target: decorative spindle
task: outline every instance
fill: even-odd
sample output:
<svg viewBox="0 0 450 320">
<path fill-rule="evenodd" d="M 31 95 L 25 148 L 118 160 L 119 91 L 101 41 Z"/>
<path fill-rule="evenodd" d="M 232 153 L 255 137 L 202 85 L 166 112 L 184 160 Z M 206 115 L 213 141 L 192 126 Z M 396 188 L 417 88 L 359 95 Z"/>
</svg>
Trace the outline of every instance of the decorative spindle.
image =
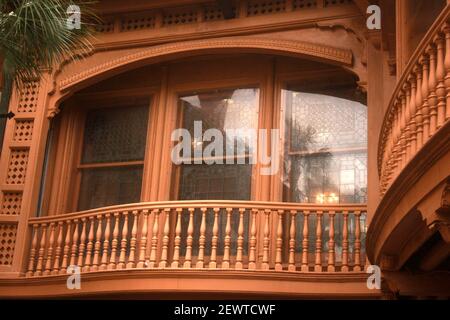
<svg viewBox="0 0 450 320">
<path fill-rule="evenodd" d="M 224 248 L 224 252 L 222 264 L 222 269 L 228 269 L 230 266 L 230 255 L 231 235 L 231 218 L 232 208 L 226 208 L 226 225 L 225 229 Z"/>
<path fill-rule="evenodd" d="M 303 272 L 307 272 L 309 271 L 308 258 L 309 236 L 309 223 L 308 223 L 310 211 L 304 211 L 303 214 L 304 218 L 303 225 L 303 231 L 302 252 L 302 262 L 301 271 Z"/>
<path fill-rule="evenodd" d="M 59 221 L 58 224 L 58 234 L 56 248 L 55 253 L 55 257 L 53 266 L 52 275 L 55 275 L 59 273 L 59 268 L 62 250 L 63 232 L 63 227 L 64 225 L 63 221 Z"/>
<path fill-rule="evenodd" d="M 106 215 L 106 223 L 104 235 L 103 247 L 103 251 L 101 260 L 101 264 L 99 268 L 101 270 L 106 270 L 109 261 L 108 257 L 110 240 L 111 217 L 111 216 L 110 212 L 109 214 L 108 212 Z"/>
<path fill-rule="evenodd" d="M 66 233 L 64 242 L 63 255 L 62 263 L 61 264 L 61 268 L 59 272 L 61 274 L 65 274 L 68 266 L 69 260 L 69 255 L 71 239 L 72 234 L 71 229 L 71 220 L 66 220 Z"/>
<path fill-rule="evenodd" d="M 117 212 L 115 212 L 114 215 L 115 218 L 114 221 L 113 238 L 111 244 L 111 255 L 110 260 L 108 266 L 108 270 L 112 270 L 116 269 L 117 259 L 118 240 L 119 232 L 119 220 L 120 214 Z"/>
<path fill-rule="evenodd" d="M 176 212 L 176 224 L 175 233 L 174 246 L 174 250 L 172 262 L 171 267 L 174 268 L 178 268 L 179 266 L 180 254 L 181 234 L 181 219 L 182 209 L 177 207 Z"/>
<path fill-rule="evenodd" d="M 437 82 L 436 93 L 438 101 L 437 112 L 436 129 L 439 129 L 443 124 L 445 120 L 446 92 L 446 90 L 444 82 L 445 78 L 444 53 L 444 43 L 445 45 L 444 39 L 440 33 L 435 39 L 437 47 L 437 57 L 436 76 Z"/>
<path fill-rule="evenodd" d="M 194 220 L 194 208 L 188 208 L 189 214 L 189 220 L 187 234 L 186 245 L 186 249 L 185 260 L 183 266 L 183 268 L 191 268 L 192 258 L 192 254 L 193 236 L 194 224 L 193 226 Z"/>
<path fill-rule="evenodd" d="M 244 219 L 245 209 L 243 208 L 239 208 L 239 223 L 238 228 L 237 247 L 236 260 L 235 269 L 242 269 L 243 267 L 243 254 L 244 234 Z"/>
<path fill-rule="evenodd" d="M 417 150 L 420 150 L 423 144 L 423 120 L 422 105 L 423 101 L 422 96 L 422 74 L 423 72 L 421 64 L 418 64 L 415 69 L 417 83 L 416 98 L 416 110 L 417 108 L 415 119 L 417 128 L 416 133 L 417 131 Z"/>
<path fill-rule="evenodd" d="M 295 260 L 295 246 L 296 228 L 295 223 L 297 211 L 295 210 L 291 210 L 290 212 L 291 214 L 289 234 L 289 262 L 288 271 L 296 271 Z"/>
<path fill-rule="evenodd" d="M 315 269 L 314 267 L 315 272 L 322 272 L 322 224 L 323 212 L 321 211 L 317 211 L 316 215 L 317 219 L 316 232 L 316 236 L 315 265 Z"/>
<path fill-rule="evenodd" d="M 423 124 L 423 144 L 425 144 L 429 137 L 429 123 L 430 113 L 428 101 L 429 91 L 428 82 L 429 84 L 429 59 L 427 55 L 423 55 L 421 61 L 423 75 L 422 73 L 422 95 L 423 103 L 422 101 L 423 108 L 422 106 Z"/>
<path fill-rule="evenodd" d="M 33 275 L 38 276 L 42 275 L 43 264 L 45 249 L 46 245 L 47 231 L 47 224 L 45 223 L 41 225 L 41 230 L 42 230 L 41 234 L 41 238 L 39 247 L 37 264 L 35 273 Z"/>
<path fill-rule="evenodd" d="M 361 212 L 359 211 L 354 212 L 355 218 L 355 232 L 354 253 L 354 264 L 353 271 L 357 272 L 361 271 L 361 257 L 360 253 L 361 249 L 361 231 L 360 222 Z"/>
<path fill-rule="evenodd" d="M 269 255 L 270 237 L 269 239 L 270 231 L 270 218 L 271 210 L 267 209 L 264 211 L 265 215 L 265 219 L 263 237 L 263 252 L 262 263 L 261 267 L 264 271 L 269 269 Z"/>
<path fill-rule="evenodd" d="M 444 63 L 445 67 L 445 76 L 444 81 L 446 93 L 446 104 L 445 121 L 449 119 L 450 117 L 450 23 L 446 22 L 442 30 L 444 32 L 446 45 L 445 46 L 445 59 Z"/>
<path fill-rule="evenodd" d="M 78 255 L 78 260 L 77 264 L 81 269 L 83 266 L 83 262 L 86 245 L 86 221 L 87 219 L 86 218 L 82 218 L 81 221 L 82 221 L 82 225 L 81 232 L 79 248 Z"/>
<path fill-rule="evenodd" d="M 410 159 L 413 157 L 416 152 L 417 148 L 417 138 L 416 113 L 417 109 L 416 102 L 416 91 L 417 87 L 416 82 L 416 76 L 415 71 L 417 71 L 418 70 L 414 69 L 409 79 L 411 86 L 410 107 L 409 105 L 411 118 L 409 123 L 410 133 Z"/>
<path fill-rule="evenodd" d="M 148 268 L 152 268 L 156 267 L 156 263 L 157 247 L 158 243 L 159 223 L 159 216 L 160 212 L 157 208 L 152 211 L 153 215 L 153 224 L 152 235 L 151 248 Z"/>
<path fill-rule="evenodd" d="M 133 224 L 131 233 L 130 246 L 130 250 L 128 262 L 126 266 L 127 269 L 136 267 L 135 266 L 135 258 L 136 246 L 137 238 L 136 240 L 137 232 L 137 211 L 133 209 L 132 213 L 133 217 Z"/>
<path fill-rule="evenodd" d="M 206 239 L 206 214 L 207 208 L 201 208 L 201 217 L 202 215 L 200 227 L 199 242 L 199 248 L 197 261 L 196 266 L 196 268 L 203 268 L 204 266 L 204 255 Z"/>
<path fill-rule="evenodd" d="M 170 214 L 170 208 L 165 208 L 164 211 L 165 212 L 164 217 L 164 226 L 163 231 L 162 244 L 161 257 L 159 265 L 160 268 L 166 268 L 168 264 L 168 256 L 169 236 L 170 226 L 169 222 Z"/>
<path fill-rule="evenodd" d="M 51 272 L 52 268 L 53 248 L 55 237 L 55 223 L 51 222 L 53 223 L 50 223 L 50 233 L 48 246 L 46 259 L 45 268 L 43 274 L 44 275 L 49 275 Z"/>
<path fill-rule="evenodd" d="M 70 266 L 72 266 L 76 265 L 77 261 L 76 256 L 78 247 L 79 231 L 79 221 L 80 220 L 76 219 L 74 221 L 74 228 L 72 240 L 72 244 L 70 262 Z"/>
<path fill-rule="evenodd" d="M 29 277 L 33 276 L 34 266 L 36 254 L 38 238 L 38 229 L 39 225 L 37 224 L 33 224 L 33 227 L 32 231 L 33 233 L 32 242 L 29 260 L 28 269 L 26 275 L 28 277 Z"/>
<path fill-rule="evenodd" d="M 255 270 L 256 268 L 256 242 L 257 244 L 256 237 L 256 233 L 257 229 L 256 227 L 258 210 L 256 209 L 252 209 L 251 214 L 252 214 L 251 223 L 250 235 L 249 244 L 250 248 L 249 251 L 249 267 L 248 265 L 249 270 Z"/>
<path fill-rule="evenodd" d="M 329 218 L 329 232 L 328 253 L 328 269 L 327 267 L 328 272 L 335 272 L 335 233 L 334 224 L 335 212 L 331 210 L 328 214 Z"/>
<path fill-rule="evenodd" d="M 213 208 L 214 216 L 211 244 L 211 254 L 209 266 L 210 269 L 215 269 L 217 266 L 217 252 L 218 238 L 218 234 L 219 226 L 218 228 L 219 213 L 220 209 L 218 208 Z"/>
<path fill-rule="evenodd" d="M 95 239 L 94 252 L 94 256 L 91 269 L 93 271 L 97 271 L 99 267 L 100 262 L 101 246 L 102 225 L 102 215 L 97 215 L 96 234 Z"/>
<path fill-rule="evenodd" d="M 436 93 L 437 82 L 436 75 L 436 47 L 432 44 L 427 48 L 427 52 L 430 58 L 430 68 L 428 85 L 429 89 L 428 103 L 430 112 L 430 125 L 429 132 L 430 136 L 434 134 L 436 130 L 437 126 L 437 105 L 438 101 Z"/>
<path fill-rule="evenodd" d="M 347 272 L 349 271 L 348 266 L 348 250 L 349 246 L 348 235 L 348 211 L 343 211 L 343 232 L 342 253 L 342 266 L 341 271 L 343 272 Z"/>
<path fill-rule="evenodd" d="M 128 234 L 128 213 L 129 212 L 125 211 L 123 213 L 123 217 L 124 221 L 122 229 L 121 247 L 120 251 L 119 262 L 117 266 L 117 269 L 122 269 L 125 267 L 126 259 L 127 240 Z"/>
<path fill-rule="evenodd" d="M 88 242 L 86 248 L 86 255 L 85 262 L 84 266 L 82 270 L 84 272 L 89 272 L 92 264 L 92 252 L 94 245 L 94 231 L 95 221 L 93 216 L 90 217 L 89 218 L 89 227 Z"/>
<path fill-rule="evenodd" d="M 145 259 L 147 244 L 148 224 L 148 210 L 143 210 L 142 213 L 142 221 L 141 236 L 139 250 L 139 261 L 137 265 L 137 268 L 144 268 L 145 266 Z"/>
<path fill-rule="evenodd" d="M 276 240 L 276 244 L 275 265 L 275 270 L 280 272 L 283 268 L 282 263 L 282 240 L 283 242 L 282 235 L 283 237 L 282 231 L 283 217 L 284 211 L 282 210 L 278 210 L 278 219 L 277 223 Z"/>
</svg>

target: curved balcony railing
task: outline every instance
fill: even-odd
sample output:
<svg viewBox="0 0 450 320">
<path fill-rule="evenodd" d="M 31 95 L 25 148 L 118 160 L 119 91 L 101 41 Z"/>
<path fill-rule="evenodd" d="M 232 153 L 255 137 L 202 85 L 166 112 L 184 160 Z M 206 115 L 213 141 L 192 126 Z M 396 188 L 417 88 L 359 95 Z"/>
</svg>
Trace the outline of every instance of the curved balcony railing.
<svg viewBox="0 0 450 320">
<path fill-rule="evenodd" d="M 32 234 L 26 276 L 31 277 L 65 274 L 69 266 L 78 266 L 82 272 L 90 272 L 123 269 L 192 269 L 271 270 L 293 272 L 358 272 L 364 270 L 365 254 L 366 207 L 362 205 L 304 205 L 284 203 L 234 201 L 178 201 L 174 202 L 141 203 L 110 207 L 75 213 L 29 219 L 29 224 Z"/>
<path fill-rule="evenodd" d="M 380 189 L 382 196 L 395 179 L 422 148 L 441 128 L 448 124 L 450 116 L 450 5 L 447 5 L 421 42 L 415 51 L 398 83 L 386 112 L 379 141 L 378 158 L 378 166 L 380 177 Z"/>
</svg>

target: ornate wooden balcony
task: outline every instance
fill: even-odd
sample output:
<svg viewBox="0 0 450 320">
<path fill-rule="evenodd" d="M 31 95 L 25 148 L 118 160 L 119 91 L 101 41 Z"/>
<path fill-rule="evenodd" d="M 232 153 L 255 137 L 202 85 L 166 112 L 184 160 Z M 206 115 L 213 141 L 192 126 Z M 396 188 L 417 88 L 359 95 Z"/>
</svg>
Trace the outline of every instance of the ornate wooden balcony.
<svg viewBox="0 0 450 320">
<path fill-rule="evenodd" d="M 395 89 L 390 103 L 386 112 L 379 141 L 378 156 L 378 166 L 380 178 L 380 192 L 384 195 L 393 182 L 407 166 L 421 151 L 430 141 L 439 139 L 444 142 L 448 137 L 448 127 L 450 115 L 450 8 L 448 4 L 421 42 L 412 56 Z"/>
<path fill-rule="evenodd" d="M 29 219 L 29 226 L 32 230 L 32 242 L 29 254 L 27 277 L 38 277 L 65 274 L 69 265 L 76 265 L 85 273 L 108 270 L 135 269 L 196 269 L 269 270 L 295 272 L 338 272 L 343 273 L 364 271 L 365 257 L 361 250 L 365 225 L 366 208 L 362 205 L 347 205 L 325 206 L 282 203 L 231 201 L 184 201 L 176 202 L 143 203 L 111 207 L 62 215 Z"/>
</svg>

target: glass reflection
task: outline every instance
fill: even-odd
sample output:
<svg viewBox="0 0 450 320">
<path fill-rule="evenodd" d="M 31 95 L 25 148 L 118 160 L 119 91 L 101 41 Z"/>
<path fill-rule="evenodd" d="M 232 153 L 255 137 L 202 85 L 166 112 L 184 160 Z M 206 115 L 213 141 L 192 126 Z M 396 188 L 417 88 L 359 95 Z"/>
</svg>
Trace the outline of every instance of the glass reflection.
<svg viewBox="0 0 450 320">
<path fill-rule="evenodd" d="M 286 113 L 285 124 L 284 169 L 284 201 L 294 202 L 327 204 L 342 203 L 365 203 L 367 186 L 367 108 L 364 104 L 364 100 L 351 84 L 335 88 L 331 92 L 325 88 L 312 88 L 308 93 L 300 87 L 289 88 L 283 91 L 283 95 Z"/>
</svg>

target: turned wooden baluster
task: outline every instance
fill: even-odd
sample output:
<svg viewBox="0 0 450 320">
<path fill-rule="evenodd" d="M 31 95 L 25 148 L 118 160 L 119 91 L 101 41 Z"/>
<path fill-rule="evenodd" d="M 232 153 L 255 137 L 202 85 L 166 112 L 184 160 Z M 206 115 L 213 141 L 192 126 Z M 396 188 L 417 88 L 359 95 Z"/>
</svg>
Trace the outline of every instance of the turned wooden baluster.
<svg viewBox="0 0 450 320">
<path fill-rule="evenodd" d="M 235 269 L 242 269 L 243 267 L 243 254 L 244 234 L 244 219 L 245 209 L 240 207 L 239 212 L 239 221 L 238 230 L 237 245 L 237 249 L 236 260 Z"/>
<path fill-rule="evenodd" d="M 417 87 L 416 82 L 417 77 L 416 76 L 416 69 L 414 69 L 411 74 L 411 75 L 409 79 L 411 86 L 410 107 L 409 105 L 410 110 L 410 114 L 411 116 L 409 125 L 410 129 L 410 159 L 413 157 L 416 152 L 417 148 L 417 133 L 416 114 L 417 110 L 416 101 L 416 91 Z"/>
<path fill-rule="evenodd" d="M 258 210 L 256 209 L 252 209 L 251 212 L 252 217 L 251 220 L 250 234 L 249 245 L 249 267 L 248 265 L 249 270 L 255 270 L 256 268 L 256 248 L 257 240 L 256 236 L 257 230 L 256 225 Z"/>
<path fill-rule="evenodd" d="M 290 218 L 289 239 L 289 256 L 288 267 L 288 271 L 296 271 L 295 260 L 295 235 L 296 237 L 295 223 L 297 211 L 295 210 L 291 210 L 290 212 L 291 220 Z"/>
<path fill-rule="evenodd" d="M 94 252 L 93 260 L 91 268 L 92 271 L 97 271 L 99 268 L 100 261 L 101 247 L 102 224 L 102 215 L 97 215 L 96 218 L 97 222 L 96 227 L 95 239 Z"/>
<path fill-rule="evenodd" d="M 115 212 L 114 215 L 115 218 L 114 221 L 113 238 L 111 244 L 111 254 L 109 263 L 107 269 L 110 270 L 116 269 L 117 259 L 117 252 L 118 246 L 119 240 L 118 242 L 119 230 L 119 219 L 120 215 L 119 212 Z"/>
<path fill-rule="evenodd" d="M 75 265 L 77 261 L 76 256 L 78 246 L 79 232 L 79 221 L 80 220 L 76 219 L 74 221 L 74 229 L 72 238 L 72 242 L 71 255 L 70 259 L 69 266 L 73 266 Z"/>
<path fill-rule="evenodd" d="M 199 243 L 199 248 L 197 261 L 196 266 L 198 268 L 203 268 L 204 266 L 204 255 L 206 239 L 206 214 L 207 208 L 201 208 L 201 222 L 200 226 Z"/>
<path fill-rule="evenodd" d="M 86 243 L 86 218 L 83 218 L 81 219 L 82 223 L 82 229 L 80 239 L 80 241 L 78 253 L 78 260 L 77 264 L 81 269 L 83 266 L 83 260 L 86 246 L 85 241 Z"/>
<path fill-rule="evenodd" d="M 61 268 L 59 272 L 61 274 L 65 274 L 68 266 L 69 260 L 69 255 L 71 239 L 72 232 L 71 231 L 71 220 L 66 220 L 66 233 L 64 243 L 63 253 L 63 257 L 61 265 Z"/>
<path fill-rule="evenodd" d="M 218 208 L 214 208 L 213 210 L 214 214 L 214 218 L 212 234 L 211 245 L 211 254 L 209 266 L 210 269 L 215 269 L 217 266 L 217 254 L 218 236 L 218 232 L 219 228 L 218 225 L 219 213 L 220 209 Z"/>
<path fill-rule="evenodd" d="M 226 208 L 226 225 L 225 229 L 224 246 L 224 252 L 222 264 L 222 269 L 228 269 L 230 266 L 230 255 L 231 235 L 231 220 L 232 208 Z"/>
<path fill-rule="evenodd" d="M 160 212 L 157 208 L 152 211 L 153 215 L 153 224 L 152 235 L 151 248 L 148 268 L 152 268 L 156 267 L 156 263 L 157 247 L 158 242 L 159 222 L 159 216 Z"/>
<path fill-rule="evenodd" d="M 302 251 L 302 262 L 301 271 L 305 272 L 309 271 L 308 260 L 309 233 L 309 225 L 308 223 L 310 211 L 304 211 L 303 214 L 304 218 L 303 225 L 303 230 Z"/>
<path fill-rule="evenodd" d="M 147 244 L 148 224 L 148 210 L 143 210 L 142 213 L 142 221 L 141 236 L 139 250 L 139 261 L 137 265 L 137 268 L 144 268 L 145 264 L 145 259 Z"/>
<path fill-rule="evenodd" d="M 175 230 L 174 247 L 173 260 L 172 258 L 171 268 L 178 268 L 179 266 L 180 254 L 181 234 L 181 219 L 182 209 L 177 207 L 176 212 L 176 226 Z M 210 269 L 211 267 L 211 262 L 210 264 Z"/>
<path fill-rule="evenodd" d="M 275 270 L 280 272 L 283 268 L 282 263 L 282 242 L 283 240 L 282 235 L 283 237 L 282 228 L 284 210 L 278 210 L 278 219 L 277 223 L 276 240 L 276 245 L 275 266 Z"/>
<path fill-rule="evenodd" d="M 59 221 L 58 224 L 58 232 L 57 243 L 55 253 L 55 257 L 53 267 L 51 274 L 55 275 L 59 273 L 59 268 L 61 257 L 62 250 L 63 232 L 63 228 L 64 224 L 63 221 Z"/>
<path fill-rule="evenodd" d="M 38 238 L 38 229 L 39 225 L 37 224 L 33 224 L 33 230 L 32 228 L 33 236 L 32 241 L 30 254 L 28 268 L 26 275 L 26 276 L 30 277 L 33 275 L 35 259 L 36 255 Z"/>
<path fill-rule="evenodd" d="M 445 50 L 445 63 L 444 61 L 445 69 L 445 77 L 444 81 L 446 92 L 446 104 L 445 121 L 449 119 L 450 117 L 450 23 L 446 22 L 448 23 L 445 23 L 442 31 L 444 32 L 445 36 L 446 43 Z"/>
<path fill-rule="evenodd" d="M 361 212 L 359 211 L 354 212 L 355 218 L 355 233 L 354 254 L 354 266 L 353 271 L 357 272 L 361 271 L 361 253 L 360 255 L 361 249 L 361 233 L 360 220 Z"/>
<path fill-rule="evenodd" d="M 123 215 L 124 222 L 122 227 L 121 244 L 119 259 L 119 263 L 117 265 L 117 269 L 122 269 L 125 267 L 126 259 L 127 240 L 128 234 L 128 212 L 124 210 Z"/>
<path fill-rule="evenodd" d="M 38 254 L 38 258 L 36 268 L 35 274 L 33 275 L 38 276 L 42 275 L 43 264 L 45 249 L 46 245 L 47 231 L 47 224 L 45 223 L 41 225 L 41 236 Z"/>
<path fill-rule="evenodd" d="M 50 233 L 48 246 L 46 258 L 45 268 L 43 274 L 44 275 L 49 275 L 51 272 L 52 266 L 53 250 L 55 234 L 55 223 L 51 222 L 53 223 L 50 223 Z"/>
<path fill-rule="evenodd" d="M 271 210 L 267 209 L 264 211 L 265 215 L 264 229 L 263 236 L 263 253 L 261 269 L 265 270 L 269 269 L 269 256 L 270 240 L 269 235 L 270 237 L 270 218 Z"/>
<path fill-rule="evenodd" d="M 405 141 L 405 162 L 407 163 L 409 160 L 411 152 L 410 153 L 411 147 L 411 132 L 410 125 L 409 123 L 411 118 L 410 107 L 411 90 L 410 83 L 406 82 L 404 86 L 405 96 L 406 97 L 405 102 L 404 109 L 405 107 L 405 127 L 404 131 Z"/>
<path fill-rule="evenodd" d="M 164 268 L 166 268 L 168 264 L 168 257 L 169 237 L 170 226 L 169 222 L 170 214 L 170 210 L 171 209 L 168 208 L 164 209 L 165 214 L 164 217 L 165 221 L 164 224 L 162 242 L 161 258 L 160 260 L 159 267 Z"/>
<path fill-rule="evenodd" d="M 183 266 L 183 268 L 191 268 L 192 258 L 192 254 L 193 236 L 194 224 L 193 226 L 194 220 L 194 208 L 188 208 L 189 214 L 189 220 L 187 232 L 186 247 L 185 260 Z"/>
<path fill-rule="evenodd" d="M 130 250 L 128 262 L 126 265 L 126 268 L 134 268 L 135 266 L 135 257 L 137 238 L 136 239 L 137 233 L 137 217 L 138 219 L 137 213 L 139 213 L 135 210 L 132 211 L 133 219 L 133 224 L 131 233 L 130 244 Z"/>
<path fill-rule="evenodd" d="M 316 215 L 317 219 L 316 232 L 316 240 L 315 265 L 315 269 L 314 267 L 315 272 L 322 272 L 322 224 L 323 212 L 321 211 L 317 211 Z"/>
<path fill-rule="evenodd" d="M 348 250 L 349 246 L 348 235 L 348 211 L 343 211 L 343 231 L 342 252 L 342 266 L 341 271 L 343 272 L 347 272 L 349 271 L 348 266 Z"/>
<path fill-rule="evenodd" d="M 400 140 L 399 145 L 400 143 L 400 150 L 399 154 L 400 160 L 400 165 L 399 172 L 406 164 L 406 141 L 405 137 L 406 119 L 406 95 L 404 90 L 403 89 L 400 93 L 400 97 L 401 105 L 400 107 L 401 111 L 401 125 L 400 123 L 401 129 Z"/>
<path fill-rule="evenodd" d="M 444 38 L 439 34 L 435 39 L 437 47 L 437 57 L 436 76 L 437 82 L 436 93 L 438 101 L 437 108 L 437 112 L 436 129 L 439 129 L 443 124 L 445 120 L 446 95 L 446 90 L 444 82 L 445 77 L 444 54 L 444 44 L 445 46 Z"/>
<path fill-rule="evenodd" d="M 328 269 L 327 267 L 328 272 L 335 272 L 335 229 L 334 224 L 335 212 L 331 210 L 328 214 L 329 218 L 329 232 L 328 253 Z"/>
<path fill-rule="evenodd" d="M 427 52 L 430 58 L 430 68 L 428 85 L 429 89 L 428 103 L 430 112 L 430 116 L 429 133 L 430 136 L 434 134 L 436 130 L 437 126 L 437 101 L 436 88 L 437 84 L 436 73 L 436 47 L 432 44 L 427 48 Z"/>
<path fill-rule="evenodd" d="M 423 72 L 422 77 L 422 96 L 423 102 L 422 100 L 423 130 L 423 144 L 425 144 L 429 137 L 430 119 L 429 121 L 430 115 L 429 105 L 428 103 L 429 89 L 428 85 L 429 81 L 429 59 L 427 55 L 423 55 L 421 59 L 422 71 Z"/>
<path fill-rule="evenodd" d="M 94 245 L 94 229 L 95 221 L 93 216 L 92 216 L 90 217 L 89 218 L 89 227 L 88 240 L 86 248 L 86 256 L 84 266 L 82 269 L 83 272 L 89 272 L 92 264 L 92 252 Z"/>
<path fill-rule="evenodd" d="M 107 269 L 108 261 L 109 261 L 108 257 L 110 240 L 111 217 L 111 216 L 110 212 L 109 214 L 108 212 L 106 215 L 106 223 L 104 235 L 103 247 L 103 251 L 101 260 L 101 264 L 99 268 L 101 270 L 105 270 Z"/>
<path fill-rule="evenodd" d="M 416 98 L 416 109 L 417 109 L 415 118 L 417 129 L 417 150 L 420 150 L 423 144 L 423 115 L 422 110 L 423 106 L 422 105 L 423 101 L 422 94 L 422 77 L 423 69 L 421 64 L 422 60 L 420 60 L 421 62 L 417 65 L 415 70 L 417 83 Z"/>
</svg>

